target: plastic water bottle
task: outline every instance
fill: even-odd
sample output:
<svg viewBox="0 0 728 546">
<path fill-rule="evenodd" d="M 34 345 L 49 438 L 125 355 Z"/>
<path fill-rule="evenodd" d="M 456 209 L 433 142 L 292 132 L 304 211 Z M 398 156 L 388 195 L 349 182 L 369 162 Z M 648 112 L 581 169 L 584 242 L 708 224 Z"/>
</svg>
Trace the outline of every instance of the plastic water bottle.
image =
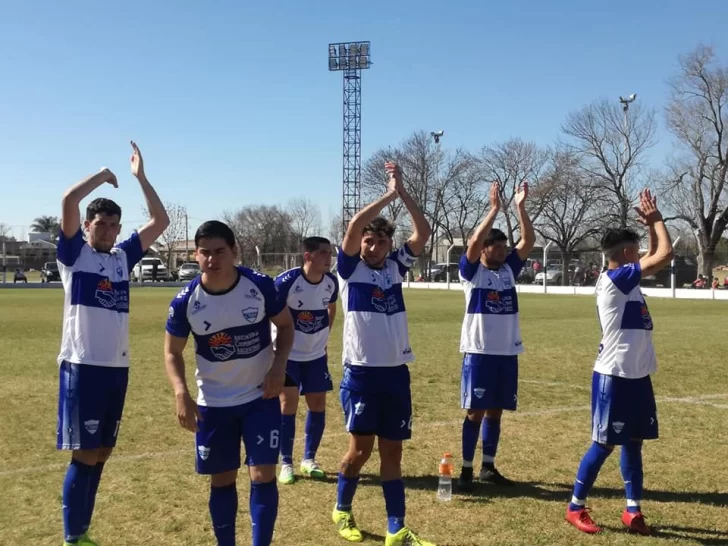
<svg viewBox="0 0 728 546">
<path fill-rule="evenodd" d="M 449 453 L 445 453 L 439 464 L 439 480 L 437 494 L 437 498 L 438 500 L 447 502 L 452 500 L 452 478 L 454 470 L 452 455 Z"/>
</svg>

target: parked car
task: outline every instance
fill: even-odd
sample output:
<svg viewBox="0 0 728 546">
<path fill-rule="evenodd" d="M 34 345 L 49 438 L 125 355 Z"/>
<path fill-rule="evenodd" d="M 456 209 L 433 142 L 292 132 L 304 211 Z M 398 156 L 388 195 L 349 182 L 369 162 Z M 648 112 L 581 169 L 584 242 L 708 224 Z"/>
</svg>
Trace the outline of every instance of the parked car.
<svg viewBox="0 0 728 546">
<path fill-rule="evenodd" d="M 60 274 L 57 262 L 45 262 L 45 263 L 41 270 L 41 282 L 44 283 L 56 281 L 61 281 Z"/>
<path fill-rule="evenodd" d="M 555 265 L 550 265 L 544 270 L 540 271 L 536 274 L 534 282 L 537 284 L 543 284 L 544 280 L 544 275 L 547 284 L 562 285 L 563 267 L 560 263 Z"/>
<path fill-rule="evenodd" d="M 142 280 L 142 281 L 153 280 L 155 267 L 156 265 L 156 281 L 166 281 L 170 279 L 169 271 L 160 258 L 156 257 L 145 257 L 133 269 L 130 276 L 131 280 L 135 281 Z"/>
<path fill-rule="evenodd" d="M 448 263 L 439 263 L 431 266 L 430 275 L 433 282 L 447 282 L 447 273 L 449 269 L 451 283 L 452 282 L 459 282 L 459 268 L 458 263 L 450 263 L 448 268 Z"/>
<path fill-rule="evenodd" d="M 177 279 L 182 282 L 191 280 L 195 278 L 201 272 L 199 264 L 193 262 L 189 263 L 185 263 L 181 265 L 176 275 Z"/>
</svg>

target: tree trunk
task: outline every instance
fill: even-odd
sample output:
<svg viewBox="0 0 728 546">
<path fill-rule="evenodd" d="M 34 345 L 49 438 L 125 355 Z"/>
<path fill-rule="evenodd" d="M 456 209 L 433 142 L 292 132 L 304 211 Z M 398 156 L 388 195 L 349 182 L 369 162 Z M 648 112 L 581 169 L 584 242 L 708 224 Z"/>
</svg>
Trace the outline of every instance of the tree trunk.
<svg viewBox="0 0 728 546">
<path fill-rule="evenodd" d="M 565 248 L 561 248 L 560 252 L 562 260 L 562 267 L 561 286 L 569 286 L 569 263 L 571 259 L 572 253 Z"/>
<path fill-rule="evenodd" d="M 710 243 L 704 247 L 698 258 L 699 272 L 708 277 L 711 282 L 713 278 L 713 269 L 715 258 L 715 244 Z"/>
</svg>

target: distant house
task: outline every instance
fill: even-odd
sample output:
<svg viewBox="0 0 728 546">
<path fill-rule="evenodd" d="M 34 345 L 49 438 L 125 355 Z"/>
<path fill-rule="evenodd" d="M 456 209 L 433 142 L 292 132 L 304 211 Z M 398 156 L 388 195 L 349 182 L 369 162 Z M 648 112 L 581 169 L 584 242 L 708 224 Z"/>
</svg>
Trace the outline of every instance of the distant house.
<svg viewBox="0 0 728 546">
<path fill-rule="evenodd" d="M 29 241 L 6 240 L 3 244 L 6 256 L 5 260 L 8 269 L 20 268 L 24 270 L 36 269 L 40 270 L 45 262 L 56 261 L 57 255 L 57 246 L 43 238 L 34 237 L 30 237 L 30 235 L 39 235 L 30 233 Z M 2 247 L 0 245 L 0 267 L 2 267 Z"/>
</svg>

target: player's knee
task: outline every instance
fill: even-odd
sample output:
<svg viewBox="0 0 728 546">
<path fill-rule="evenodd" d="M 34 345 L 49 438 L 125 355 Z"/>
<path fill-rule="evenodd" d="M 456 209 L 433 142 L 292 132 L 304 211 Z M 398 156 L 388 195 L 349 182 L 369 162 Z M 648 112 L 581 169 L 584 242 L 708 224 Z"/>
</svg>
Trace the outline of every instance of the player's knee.
<svg viewBox="0 0 728 546">
<path fill-rule="evenodd" d="M 310 411 L 315 412 L 324 412 L 326 407 L 326 392 L 320 393 L 305 394 L 307 405 Z"/>
<path fill-rule="evenodd" d="M 285 387 L 280 395 L 281 409 L 281 413 L 285 415 L 294 415 L 297 411 L 298 403 L 299 399 L 297 387 Z"/>
<path fill-rule="evenodd" d="M 237 470 L 226 472 L 216 474 L 211 475 L 211 487 L 225 487 L 231 485 L 235 483 L 237 478 Z"/>
<path fill-rule="evenodd" d="M 493 409 L 487 409 L 484 414 L 486 419 L 492 420 L 496 420 L 500 421 L 500 420 L 502 416 L 503 410 L 499 408 L 495 408 Z"/>
<path fill-rule="evenodd" d="M 485 410 L 473 409 L 467 409 L 467 417 L 469 421 L 476 423 L 481 423 L 485 415 Z"/>
<path fill-rule="evenodd" d="M 249 469 L 250 478 L 252 482 L 261 483 L 267 483 L 275 480 L 276 476 L 276 465 L 257 465 L 255 466 L 251 466 Z"/>
<path fill-rule="evenodd" d="M 97 464 L 100 460 L 100 449 L 82 449 L 80 450 L 74 450 L 72 454 L 72 458 L 77 461 L 84 464 L 89 466 L 93 466 Z"/>
<path fill-rule="evenodd" d="M 384 464 L 385 460 L 388 464 L 394 463 L 399 464 L 402 458 L 403 446 L 401 441 L 393 441 L 380 439 L 379 448 L 380 458 Z"/>
</svg>

